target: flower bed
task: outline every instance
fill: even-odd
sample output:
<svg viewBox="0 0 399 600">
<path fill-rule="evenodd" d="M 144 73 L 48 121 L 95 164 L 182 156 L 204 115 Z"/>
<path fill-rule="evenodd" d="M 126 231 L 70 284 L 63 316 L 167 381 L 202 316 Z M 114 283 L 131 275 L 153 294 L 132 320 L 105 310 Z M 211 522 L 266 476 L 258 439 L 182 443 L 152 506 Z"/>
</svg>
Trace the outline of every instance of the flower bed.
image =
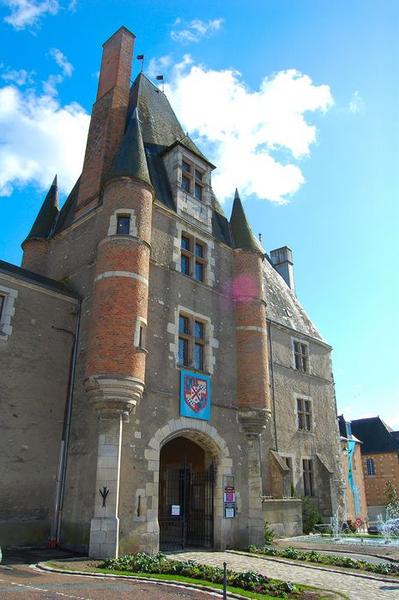
<svg viewBox="0 0 399 600">
<path fill-rule="evenodd" d="M 102 562 L 98 567 L 109 570 L 147 574 L 157 574 L 183 576 L 191 579 L 219 584 L 223 584 L 223 569 L 219 567 L 212 567 L 189 560 L 185 561 L 172 560 L 160 553 L 153 555 L 142 553 L 122 556 L 116 559 L 108 559 Z M 252 571 L 238 572 L 227 570 L 227 583 L 229 587 L 264 595 L 270 597 L 298 600 L 312 599 L 316 600 L 322 596 L 316 591 L 303 590 L 303 586 L 297 586 L 293 584 L 272 579 Z"/>
<path fill-rule="evenodd" d="M 289 547 L 282 549 L 274 547 L 268 546 L 259 547 L 252 545 L 248 549 L 249 553 L 285 558 L 326 565 L 335 566 L 367 571 L 378 574 L 399 576 L 399 565 L 389 562 L 382 564 L 372 564 L 368 562 L 360 560 L 356 560 L 349 557 L 343 556 L 328 555 L 317 551 L 305 551 L 297 549 L 293 547 Z"/>
</svg>

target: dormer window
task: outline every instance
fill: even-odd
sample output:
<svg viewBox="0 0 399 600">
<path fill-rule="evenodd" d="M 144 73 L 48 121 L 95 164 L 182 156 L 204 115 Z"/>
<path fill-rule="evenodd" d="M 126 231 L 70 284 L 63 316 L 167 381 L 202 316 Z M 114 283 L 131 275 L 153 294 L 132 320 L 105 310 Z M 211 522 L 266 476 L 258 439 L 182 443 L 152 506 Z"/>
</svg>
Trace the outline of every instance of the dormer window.
<svg viewBox="0 0 399 600">
<path fill-rule="evenodd" d="M 193 194 L 198 201 L 202 202 L 204 198 L 203 189 L 203 185 L 204 172 L 196 168 L 190 163 L 185 160 L 182 160 L 182 173 L 181 186 L 184 191 L 188 193 Z"/>
</svg>

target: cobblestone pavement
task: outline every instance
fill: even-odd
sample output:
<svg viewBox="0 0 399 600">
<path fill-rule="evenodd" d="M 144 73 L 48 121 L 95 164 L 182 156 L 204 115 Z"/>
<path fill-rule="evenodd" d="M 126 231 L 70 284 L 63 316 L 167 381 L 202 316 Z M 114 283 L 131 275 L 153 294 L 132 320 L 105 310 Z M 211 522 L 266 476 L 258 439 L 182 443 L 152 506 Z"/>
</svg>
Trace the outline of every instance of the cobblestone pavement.
<svg viewBox="0 0 399 600">
<path fill-rule="evenodd" d="M 6 566 L 0 566 L 0 600 L 130 600 L 140 598 L 144 600 L 210 600 L 216 596 L 212 594 L 169 585 L 148 583 L 137 581 L 83 576 L 44 572 L 32 568 L 27 565 L 18 564 Z"/>
<path fill-rule="evenodd" d="M 222 566 L 225 561 L 230 569 L 238 571 L 252 570 L 273 578 L 309 585 L 344 593 L 352 600 L 399 600 L 399 579 L 397 584 L 389 581 L 369 579 L 341 572 L 331 572 L 308 566 L 301 566 L 292 562 L 285 562 L 225 552 L 181 552 L 168 555 L 169 558 L 184 559 L 190 559 L 213 566 Z"/>
</svg>

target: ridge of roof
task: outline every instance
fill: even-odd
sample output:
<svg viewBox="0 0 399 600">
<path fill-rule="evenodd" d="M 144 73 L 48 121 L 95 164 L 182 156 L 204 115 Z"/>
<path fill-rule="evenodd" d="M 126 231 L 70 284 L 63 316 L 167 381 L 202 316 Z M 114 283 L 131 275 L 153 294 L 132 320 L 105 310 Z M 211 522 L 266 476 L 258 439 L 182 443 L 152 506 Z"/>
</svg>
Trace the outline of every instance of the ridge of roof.
<svg viewBox="0 0 399 600">
<path fill-rule="evenodd" d="M 133 177 L 151 185 L 150 179 L 142 136 L 137 105 L 129 119 L 125 132 L 118 150 L 109 171 L 104 179 L 107 181 L 114 178 L 125 176 Z"/>
<path fill-rule="evenodd" d="M 232 232 L 235 245 L 235 248 L 250 250 L 258 252 L 264 255 L 265 253 L 264 249 L 254 235 L 249 224 L 237 189 L 235 191 L 234 199 L 230 221 L 230 227 Z"/>
<path fill-rule="evenodd" d="M 36 239 L 49 239 L 52 229 L 59 213 L 58 190 L 57 175 L 55 175 L 54 179 L 48 191 L 40 209 L 32 226 L 30 231 L 24 241 L 23 244 L 29 240 Z"/>
</svg>

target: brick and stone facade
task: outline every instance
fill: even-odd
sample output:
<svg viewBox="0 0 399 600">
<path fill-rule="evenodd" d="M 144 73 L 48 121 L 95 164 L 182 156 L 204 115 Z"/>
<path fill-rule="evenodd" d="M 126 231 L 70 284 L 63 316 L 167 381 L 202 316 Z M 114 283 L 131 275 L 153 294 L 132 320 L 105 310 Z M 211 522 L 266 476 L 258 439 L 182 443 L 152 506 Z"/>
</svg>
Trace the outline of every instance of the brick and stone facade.
<svg viewBox="0 0 399 600">
<path fill-rule="evenodd" d="M 41 388 L 31 388 L 28 402 L 24 403 L 22 389 L 29 389 L 42 355 L 32 355 L 18 387 L 6 386 L 10 413 L 6 421 L 12 443 L 8 451 L 22 472 L 11 409 L 17 397 L 24 407 L 24 428 L 37 412 L 42 445 L 32 450 L 41 473 L 35 484 L 47 494 L 41 530 L 30 533 L 28 543 L 51 541 L 105 557 L 138 550 L 156 551 L 180 520 L 164 517 L 163 511 L 183 519 L 207 519 L 209 534 L 205 543 L 218 549 L 262 542 L 264 519 L 275 524 L 280 533 L 299 533 L 302 494 L 310 494 L 327 520 L 342 503 L 339 441 L 330 355 L 331 350 L 304 312 L 290 286 L 275 269 L 268 255 L 252 233 L 237 192 L 230 221 L 224 215 L 210 187 L 213 166 L 183 131 L 163 93 L 141 73 L 130 88 L 131 55 L 134 36 L 123 27 L 105 44 L 97 99 L 93 112 L 82 175 L 60 211 L 53 188 L 24 245 L 24 265 L 29 271 L 6 265 L 20 278 L 27 275 L 65 286 L 59 293 L 61 306 L 70 307 L 72 296 L 77 307 L 73 315 L 65 309 L 63 329 L 76 329 L 74 348 L 54 348 L 57 374 L 46 391 L 45 381 L 54 374 L 45 360 L 41 366 Z M 180 398 L 184 370 L 196 378 L 207 377 L 212 389 L 210 418 L 190 418 L 181 413 Z M 21 367 L 13 351 L 13 339 L 19 339 L 21 356 L 30 355 L 29 333 L 21 321 L 26 299 L 18 292 L 11 334 L 0 350 L 8 355 L 10 378 L 16 379 Z M 48 340 L 51 311 L 36 305 L 38 327 L 43 345 Z M 197 470 L 189 456 L 173 455 L 173 441 L 189 448 L 198 447 Z M 189 491 L 191 499 L 175 500 L 180 488 L 169 489 L 176 473 Z M 182 340 L 182 316 L 191 324 L 186 334 L 187 352 Z M 0 516 L 10 531 L 13 521 L 12 511 Z M 188 271 L 181 258 L 184 244 L 191 265 Z M 227 511 L 226 493 L 233 494 L 234 510 Z M 305 400 L 310 416 L 306 423 L 300 411 Z M 31 513 L 27 501 L 19 510 L 28 520 Z M 300 369 L 296 341 L 305 355 Z M 53 406 L 54 413 L 40 413 L 40 406 Z M 10 480 L 15 496 L 19 491 L 17 480 Z M 198 530 L 187 534 L 198 543 Z M 204 493 L 208 508 L 201 508 Z"/>
</svg>

